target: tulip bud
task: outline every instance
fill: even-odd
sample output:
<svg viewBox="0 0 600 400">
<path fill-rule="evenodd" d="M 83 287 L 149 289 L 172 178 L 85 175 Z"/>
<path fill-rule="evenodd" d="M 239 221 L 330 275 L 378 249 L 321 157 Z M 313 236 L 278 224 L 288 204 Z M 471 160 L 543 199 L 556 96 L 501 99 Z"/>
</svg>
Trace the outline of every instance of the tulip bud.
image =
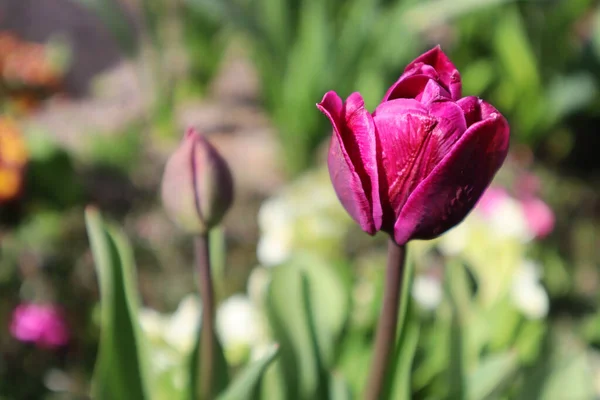
<svg viewBox="0 0 600 400">
<path fill-rule="evenodd" d="M 233 183 L 230 170 L 226 162 L 213 146 L 200 134 L 194 128 L 189 128 L 186 133 L 179 147 L 171 156 L 166 165 L 162 183 L 162 201 L 168 216 L 182 229 L 189 234 L 204 234 L 220 222 L 231 205 L 233 198 Z"/>
</svg>

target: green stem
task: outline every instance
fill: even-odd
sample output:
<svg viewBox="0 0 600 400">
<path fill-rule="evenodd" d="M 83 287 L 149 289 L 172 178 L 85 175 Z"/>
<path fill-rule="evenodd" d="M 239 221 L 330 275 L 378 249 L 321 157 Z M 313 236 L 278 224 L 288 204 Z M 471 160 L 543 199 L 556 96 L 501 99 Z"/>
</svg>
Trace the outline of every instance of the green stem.
<svg viewBox="0 0 600 400">
<path fill-rule="evenodd" d="M 202 400 L 208 400 L 212 398 L 212 388 L 214 365 L 214 328 L 215 312 L 214 295 L 211 271 L 209 245 L 209 235 L 207 233 L 196 237 L 195 242 L 195 249 L 196 261 L 199 273 L 199 282 L 200 294 L 202 302 L 202 318 L 200 342 L 200 389 L 199 398 Z"/>
<path fill-rule="evenodd" d="M 367 400 L 379 400 L 384 387 L 386 373 L 391 356 L 394 352 L 399 309 L 406 254 L 406 246 L 399 246 L 390 238 L 388 245 L 388 255 L 382 312 L 379 320 L 375 339 L 373 360 L 367 384 L 364 398 Z"/>
</svg>

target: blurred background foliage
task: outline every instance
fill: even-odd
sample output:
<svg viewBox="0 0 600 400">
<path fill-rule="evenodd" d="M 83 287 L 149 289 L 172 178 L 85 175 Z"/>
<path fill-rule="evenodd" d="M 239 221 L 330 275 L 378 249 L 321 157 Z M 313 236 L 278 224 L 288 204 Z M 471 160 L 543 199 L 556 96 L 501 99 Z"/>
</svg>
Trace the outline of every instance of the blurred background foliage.
<svg viewBox="0 0 600 400">
<path fill-rule="evenodd" d="M 110 358 L 97 342 L 124 323 L 127 337 L 147 353 L 146 388 L 156 399 L 185 397 L 201 306 L 195 292 L 191 244 L 166 220 L 156 196 L 164 161 L 190 123 L 206 133 L 231 164 L 236 180 L 236 205 L 213 240 L 216 288 L 220 304 L 217 323 L 226 374 L 235 383 L 228 397 L 245 391 L 263 399 L 353 398 L 361 394 L 380 305 L 386 238 L 366 236 L 353 225 L 335 198 L 323 161 L 331 126 L 314 106 L 329 89 L 344 97 L 359 90 L 371 111 L 413 58 L 439 43 L 462 73 L 464 95 L 479 95 L 497 107 L 511 124 L 511 154 L 494 184 L 498 196 L 492 209 L 480 205 L 462 225 L 435 241 L 411 243 L 409 251 L 413 287 L 406 290 L 400 341 L 386 394 L 389 399 L 600 399 L 600 170 L 598 126 L 600 122 L 600 4 L 591 0 L 220 0 L 0 0 L 0 379 L 0 399 L 52 399 L 85 398 L 93 379 L 119 379 L 94 364 Z M 61 308 L 70 333 L 69 344 L 52 349 L 17 340 L 12 311 L 21 303 L 53 304 Z M 130 243 L 112 227 L 105 234 L 103 221 L 93 223 L 95 235 L 136 256 L 119 266 L 138 273 L 121 285 L 97 276 L 82 213 L 91 203 L 122 228 Z M 126 290 L 128 316 L 113 320 L 99 300 L 106 301 L 107 284 Z M 530 203 L 548 205 L 552 222 L 543 233 L 534 227 L 549 214 L 531 212 Z M 261 385 L 251 378 L 266 370 Z"/>
</svg>

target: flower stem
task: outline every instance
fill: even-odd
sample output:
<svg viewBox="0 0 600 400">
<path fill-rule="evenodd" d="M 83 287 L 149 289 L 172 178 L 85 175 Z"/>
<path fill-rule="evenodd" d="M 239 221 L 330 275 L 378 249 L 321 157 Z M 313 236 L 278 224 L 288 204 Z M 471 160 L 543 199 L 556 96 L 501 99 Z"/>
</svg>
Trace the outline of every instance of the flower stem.
<svg viewBox="0 0 600 400">
<path fill-rule="evenodd" d="M 195 253 L 197 266 L 199 273 L 199 281 L 200 295 L 202 302 L 202 316 L 200 344 L 200 391 L 199 395 L 201 400 L 208 400 L 212 398 L 212 387 L 214 364 L 214 326 L 215 312 L 214 295 L 211 271 L 209 245 L 209 235 L 206 233 L 195 238 Z"/>
<path fill-rule="evenodd" d="M 386 372 L 391 356 L 394 352 L 399 309 L 406 254 L 406 249 L 405 245 L 399 246 L 390 238 L 388 245 L 388 257 L 386 271 L 384 294 L 382 310 L 378 324 L 374 347 L 374 355 L 364 397 L 367 400 L 379 400 L 384 387 Z"/>
</svg>

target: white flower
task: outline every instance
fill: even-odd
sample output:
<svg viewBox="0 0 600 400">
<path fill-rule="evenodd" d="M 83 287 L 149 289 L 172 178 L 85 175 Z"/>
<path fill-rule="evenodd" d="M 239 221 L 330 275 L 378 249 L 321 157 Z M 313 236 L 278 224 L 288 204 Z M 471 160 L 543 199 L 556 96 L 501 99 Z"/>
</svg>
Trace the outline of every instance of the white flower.
<svg viewBox="0 0 600 400">
<path fill-rule="evenodd" d="M 439 244 L 439 248 L 441 252 L 448 256 L 452 256 L 457 255 L 463 252 L 469 242 L 469 235 L 471 231 L 468 219 L 441 236 Z"/>
<path fill-rule="evenodd" d="M 414 279 L 411 293 L 416 302 L 423 308 L 427 310 L 434 310 L 440 303 L 443 295 L 441 283 L 439 280 L 429 276 L 423 275 L 419 275 Z"/>
<path fill-rule="evenodd" d="M 530 261 L 524 261 L 519 267 L 515 273 L 511 290 L 511 298 L 516 307 L 529 319 L 538 319 L 543 318 L 547 315 L 549 308 L 549 298 L 544 288 L 539 281 L 540 277 L 540 270 L 538 265 Z"/>
<path fill-rule="evenodd" d="M 524 242 L 529 241 L 534 237 L 528 227 L 523 208 L 519 202 L 511 198 L 507 198 L 506 200 L 501 202 L 490 216 L 489 220 L 491 225 L 492 231 L 500 236 L 514 237 Z"/>
<path fill-rule="evenodd" d="M 201 304 L 200 300 L 196 295 L 190 294 L 183 299 L 178 306 L 177 310 L 171 315 L 164 332 L 164 339 L 169 345 L 183 353 L 188 353 L 194 346 L 201 316 Z"/>
<path fill-rule="evenodd" d="M 216 327 L 224 347 L 236 346 L 237 345 L 251 346 L 259 337 L 258 321 L 255 308 L 247 296 L 239 294 L 229 298 L 222 303 L 217 310 Z"/>
<path fill-rule="evenodd" d="M 259 211 L 258 218 L 259 226 L 262 234 L 257 247 L 257 257 L 260 263 L 265 266 L 273 266 L 281 263 L 285 261 L 291 253 L 294 233 L 293 227 L 292 211 L 281 198 L 273 198 L 265 202 L 261 207 Z"/>
<path fill-rule="evenodd" d="M 264 267 L 256 266 L 252 270 L 248 278 L 247 285 L 247 290 L 248 296 L 253 303 L 260 306 L 264 303 L 267 293 L 268 288 L 271 280 L 271 276 L 268 270 Z"/>
<path fill-rule="evenodd" d="M 201 315 L 201 302 L 197 296 L 190 294 L 181 301 L 177 309 L 173 314 L 169 315 L 162 314 L 154 310 L 146 308 L 141 310 L 139 315 L 141 328 L 144 332 L 152 341 L 158 342 L 163 341 L 170 347 L 182 354 L 187 354 L 193 347 L 196 339 L 196 335 Z"/>
<path fill-rule="evenodd" d="M 146 335 L 150 340 L 157 341 L 163 339 L 163 330 L 166 323 L 167 318 L 155 310 L 148 308 L 142 308 L 139 313 L 139 321 L 142 329 Z"/>
</svg>

